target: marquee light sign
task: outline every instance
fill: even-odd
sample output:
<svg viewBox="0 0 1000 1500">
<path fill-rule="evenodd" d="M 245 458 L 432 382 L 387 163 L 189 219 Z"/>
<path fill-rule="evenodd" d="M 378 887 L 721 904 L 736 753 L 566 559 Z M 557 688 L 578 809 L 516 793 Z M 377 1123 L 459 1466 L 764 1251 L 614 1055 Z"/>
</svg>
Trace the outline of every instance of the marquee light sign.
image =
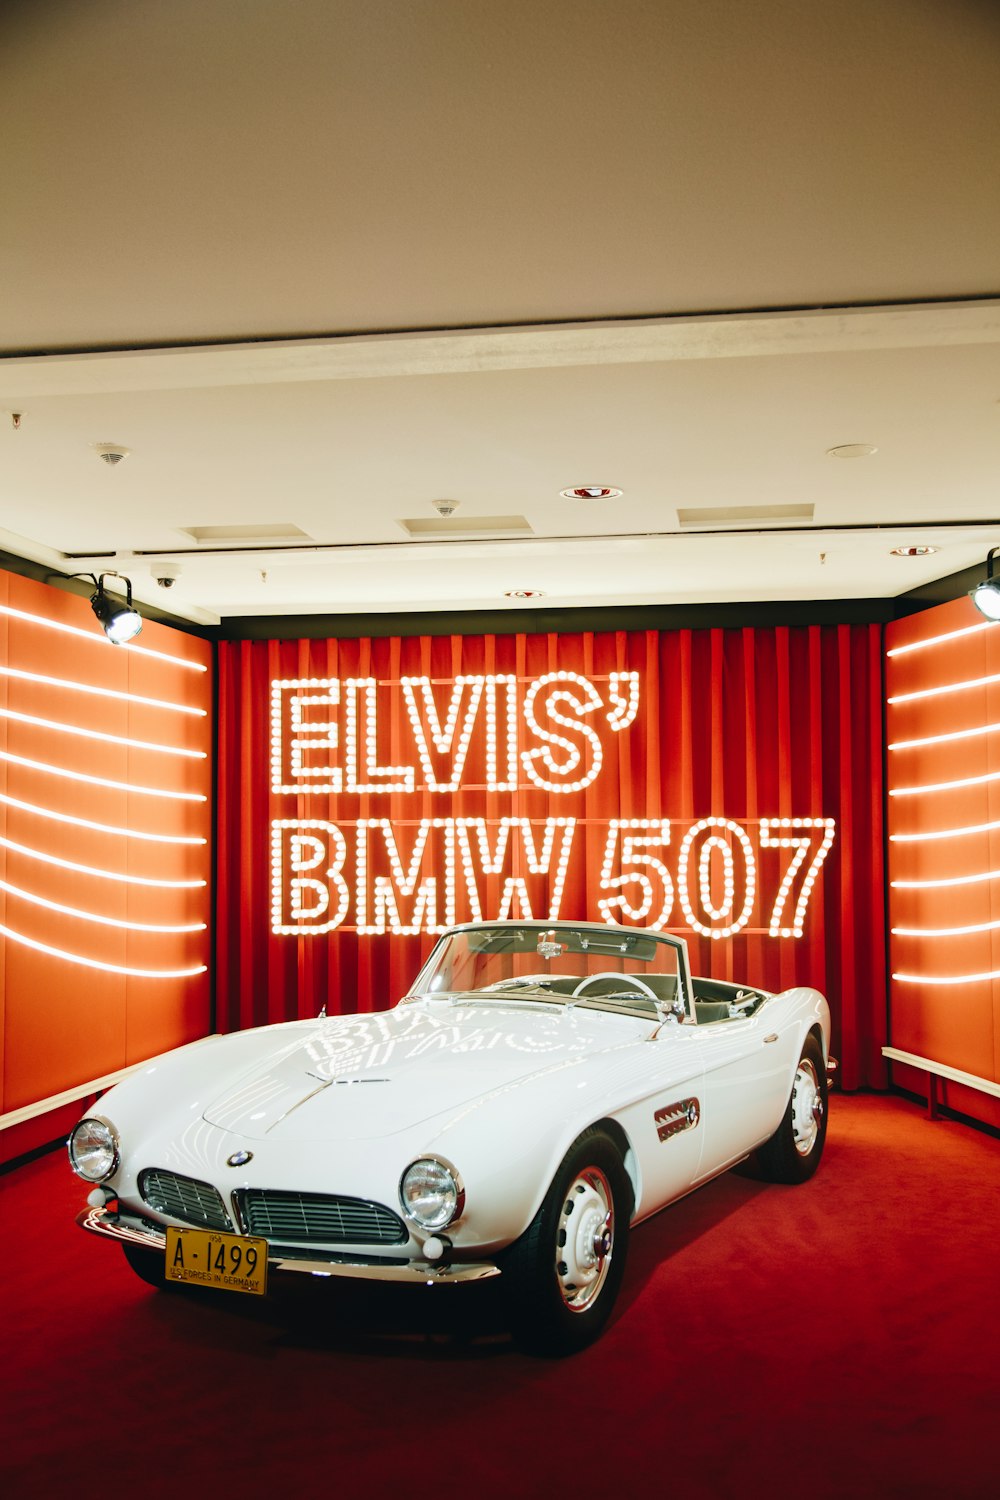
<svg viewBox="0 0 1000 1500">
<path fill-rule="evenodd" d="M 411 732 L 414 761 L 404 765 L 377 765 L 379 683 L 373 678 L 278 680 L 272 683 L 272 792 L 279 793 L 411 794 L 418 791 L 457 793 L 463 785 L 474 728 L 481 717 L 485 722 L 484 790 L 513 793 L 519 789 L 521 772 L 537 788 L 560 796 L 584 789 L 596 780 L 604 763 L 600 735 L 586 719 L 601 710 L 613 732 L 621 732 L 635 720 L 639 704 L 638 673 L 616 672 L 610 675 L 607 705 L 592 680 L 575 673 L 559 671 L 532 680 L 521 703 L 514 675 L 459 676 L 453 681 L 443 724 L 430 678 L 405 676 L 398 683 Z M 518 729 L 521 716 L 527 733 L 536 743 L 518 754 Z"/>
<path fill-rule="evenodd" d="M 751 930 L 777 938 L 803 936 L 813 886 L 835 837 L 835 820 L 823 817 L 768 817 L 740 822 L 720 815 L 685 821 L 662 816 L 594 818 L 587 815 L 526 816 L 527 804 L 580 794 L 598 781 L 606 760 L 604 736 L 622 734 L 636 721 L 640 706 L 640 674 L 622 670 L 596 680 L 575 672 L 553 671 L 525 682 L 510 674 L 462 675 L 442 683 L 421 675 L 388 682 L 367 677 L 282 679 L 271 684 L 271 790 L 274 798 L 358 798 L 362 815 L 346 823 L 316 816 L 273 818 L 271 826 L 271 924 L 273 933 L 312 937 L 349 927 L 363 935 L 437 933 L 462 920 L 559 918 L 568 882 L 594 890 L 598 913 L 608 923 L 688 930 L 718 940 Z M 393 733 L 379 723 L 389 709 Z"/>
</svg>

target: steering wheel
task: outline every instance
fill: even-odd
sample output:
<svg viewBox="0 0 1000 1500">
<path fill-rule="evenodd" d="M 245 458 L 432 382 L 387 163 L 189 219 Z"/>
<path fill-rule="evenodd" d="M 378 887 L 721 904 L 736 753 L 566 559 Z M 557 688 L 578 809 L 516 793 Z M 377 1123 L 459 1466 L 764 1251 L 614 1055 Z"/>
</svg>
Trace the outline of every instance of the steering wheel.
<svg viewBox="0 0 1000 1500">
<path fill-rule="evenodd" d="M 610 970 L 586 976 L 571 993 L 573 997 L 579 996 L 585 989 L 596 981 L 610 979 L 619 984 L 631 984 L 639 991 L 657 1003 L 658 998 L 653 990 L 642 980 L 636 976 L 617 974 Z"/>
</svg>

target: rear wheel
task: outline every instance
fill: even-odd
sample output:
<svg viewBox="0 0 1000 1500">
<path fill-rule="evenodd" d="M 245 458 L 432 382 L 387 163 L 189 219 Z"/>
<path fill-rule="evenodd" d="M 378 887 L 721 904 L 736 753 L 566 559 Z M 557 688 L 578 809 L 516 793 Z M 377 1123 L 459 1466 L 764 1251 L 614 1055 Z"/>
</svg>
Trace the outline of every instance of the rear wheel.
<svg viewBox="0 0 1000 1500">
<path fill-rule="evenodd" d="M 821 1045 L 814 1034 L 807 1038 L 794 1075 L 791 1094 L 782 1121 L 774 1135 L 758 1150 L 757 1161 L 763 1175 L 772 1181 L 795 1184 L 803 1182 L 812 1176 L 819 1164 L 826 1137 L 828 1092 L 826 1066 Z"/>
<path fill-rule="evenodd" d="M 624 1275 L 632 1201 L 631 1184 L 616 1145 L 606 1133 L 595 1126 L 584 1133 L 567 1153 L 533 1222 L 504 1256 L 503 1275 L 513 1332 L 519 1344 L 529 1352 L 548 1355 L 569 1355 L 589 1345 L 605 1328 Z"/>
</svg>

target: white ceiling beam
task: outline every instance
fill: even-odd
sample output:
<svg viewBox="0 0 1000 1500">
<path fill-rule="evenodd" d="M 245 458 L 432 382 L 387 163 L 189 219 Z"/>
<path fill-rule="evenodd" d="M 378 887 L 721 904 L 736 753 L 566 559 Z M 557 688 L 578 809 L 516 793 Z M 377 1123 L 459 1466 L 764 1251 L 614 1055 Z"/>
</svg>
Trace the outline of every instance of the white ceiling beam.
<svg viewBox="0 0 1000 1500">
<path fill-rule="evenodd" d="M 628 321 L 344 337 L 8 358 L 0 361 L 0 400 L 10 407 L 36 397 L 154 391 L 587 366 L 981 345 L 1000 343 L 1000 298 L 957 303 L 936 303 L 888 307 L 645 319 Z"/>
</svg>

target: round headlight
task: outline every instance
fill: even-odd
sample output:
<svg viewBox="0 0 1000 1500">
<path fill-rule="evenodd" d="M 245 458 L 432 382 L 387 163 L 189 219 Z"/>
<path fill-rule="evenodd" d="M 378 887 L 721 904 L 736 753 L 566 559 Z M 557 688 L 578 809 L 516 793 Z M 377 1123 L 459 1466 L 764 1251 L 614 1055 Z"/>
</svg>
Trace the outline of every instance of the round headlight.
<svg viewBox="0 0 1000 1500">
<path fill-rule="evenodd" d="M 400 1199 L 405 1214 L 422 1229 L 437 1231 L 443 1229 L 462 1213 L 464 1205 L 465 1193 L 458 1175 L 447 1163 L 435 1158 L 422 1158 L 414 1162 L 403 1175 L 400 1186 Z"/>
<path fill-rule="evenodd" d="M 77 1124 L 68 1141 L 68 1151 L 73 1171 L 89 1182 L 100 1182 L 111 1176 L 118 1164 L 118 1141 L 112 1130 L 102 1120 L 86 1118 Z"/>
</svg>

